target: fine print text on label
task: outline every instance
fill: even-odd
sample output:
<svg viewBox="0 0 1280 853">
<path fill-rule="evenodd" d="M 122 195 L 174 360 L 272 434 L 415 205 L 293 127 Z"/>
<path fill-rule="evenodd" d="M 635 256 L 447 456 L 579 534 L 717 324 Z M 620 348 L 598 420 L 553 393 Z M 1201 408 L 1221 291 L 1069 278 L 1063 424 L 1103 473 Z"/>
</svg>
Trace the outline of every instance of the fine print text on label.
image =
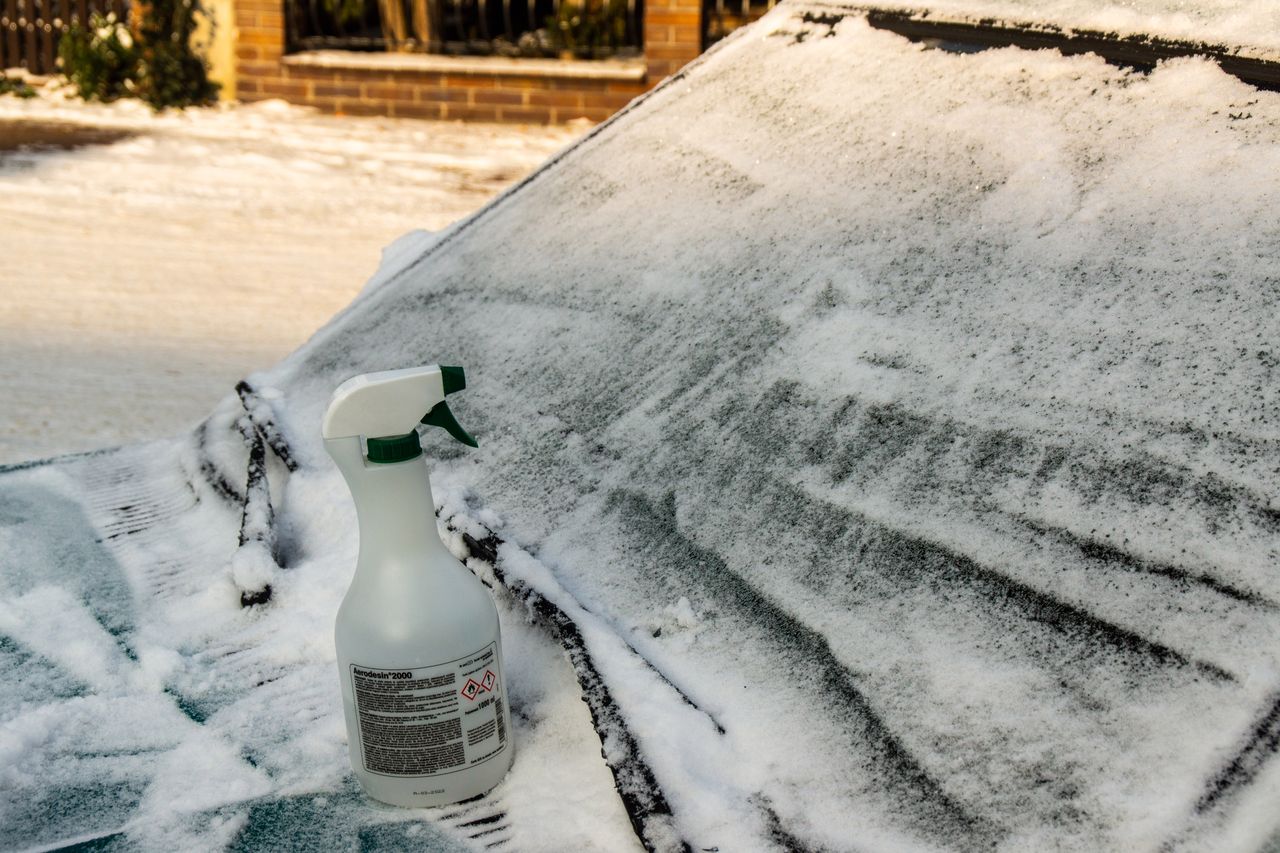
<svg viewBox="0 0 1280 853">
<path fill-rule="evenodd" d="M 410 669 L 388 670 L 354 664 L 350 667 L 360 731 L 364 768 L 370 772 L 396 776 L 426 776 L 441 775 L 480 764 L 498 755 L 506 747 L 507 734 L 499 665 L 493 643 L 474 653 L 442 664 Z"/>
</svg>

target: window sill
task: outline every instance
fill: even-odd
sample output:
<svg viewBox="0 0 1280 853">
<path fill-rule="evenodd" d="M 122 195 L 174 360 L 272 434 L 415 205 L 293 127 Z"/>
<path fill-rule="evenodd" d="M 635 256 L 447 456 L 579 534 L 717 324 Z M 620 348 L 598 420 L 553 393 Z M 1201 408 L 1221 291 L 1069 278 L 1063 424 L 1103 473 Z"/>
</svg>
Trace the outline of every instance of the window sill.
<svg viewBox="0 0 1280 853">
<path fill-rule="evenodd" d="M 281 60 L 284 65 L 296 67 L 351 70 L 421 72 L 466 75 L 507 75 L 511 76 L 641 82 L 645 79 L 646 67 L 643 59 L 610 60 L 567 60 L 532 58 L 476 57 L 405 53 L 380 53 L 334 50 L 315 50 L 286 55 Z"/>
</svg>

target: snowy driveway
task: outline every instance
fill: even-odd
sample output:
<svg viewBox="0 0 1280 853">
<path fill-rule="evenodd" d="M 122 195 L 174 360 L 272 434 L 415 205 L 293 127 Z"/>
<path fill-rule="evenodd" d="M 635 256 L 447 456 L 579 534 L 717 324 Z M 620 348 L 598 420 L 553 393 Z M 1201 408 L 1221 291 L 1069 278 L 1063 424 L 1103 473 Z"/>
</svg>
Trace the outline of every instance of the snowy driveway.
<svg viewBox="0 0 1280 853">
<path fill-rule="evenodd" d="M 377 266 L 382 248 L 412 229 L 437 230 L 469 213 L 582 133 L 584 126 L 553 128 L 325 117 L 275 101 L 247 107 L 155 115 L 142 104 L 88 105 L 45 92 L 35 101 L 0 96 L 0 361 L 0 400 L 0 464 L 171 434 L 187 428 L 206 413 L 239 378 L 286 355 L 353 298 Z M 76 127 L 76 141 L 110 142 L 69 150 L 27 148 L 44 129 L 57 124 Z"/>
</svg>

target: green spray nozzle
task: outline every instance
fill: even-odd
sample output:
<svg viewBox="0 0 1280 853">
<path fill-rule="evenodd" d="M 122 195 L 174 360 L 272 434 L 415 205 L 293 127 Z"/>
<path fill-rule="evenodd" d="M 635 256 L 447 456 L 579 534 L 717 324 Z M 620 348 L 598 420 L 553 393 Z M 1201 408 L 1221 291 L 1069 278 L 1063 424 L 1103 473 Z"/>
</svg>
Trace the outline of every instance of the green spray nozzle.
<svg viewBox="0 0 1280 853">
<path fill-rule="evenodd" d="M 422 424 L 444 428 L 455 439 L 471 447 L 478 447 L 477 442 L 457 421 L 444 400 L 434 406 L 421 420 Z M 459 366 L 446 366 L 439 366 L 445 396 L 463 390 L 466 386 L 464 369 Z"/>
<path fill-rule="evenodd" d="M 440 365 L 439 368 L 442 379 L 443 393 L 447 395 L 461 391 L 466 388 L 466 382 L 464 370 L 461 366 L 448 366 Z"/>
<path fill-rule="evenodd" d="M 335 389 L 322 424 L 322 434 L 326 442 L 349 439 L 367 439 L 368 459 L 374 462 L 403 461 L 418 445 L 416 429 L 419 423 L 443 428 L 456 440 L 473 447 L 479 445 L 457 422 L 444 400 L 447 395 L 464 390 L 467 382 L 463 368 L 456 366 L 427 365 L 364 374 L 350 378 Z"/>
</svg>

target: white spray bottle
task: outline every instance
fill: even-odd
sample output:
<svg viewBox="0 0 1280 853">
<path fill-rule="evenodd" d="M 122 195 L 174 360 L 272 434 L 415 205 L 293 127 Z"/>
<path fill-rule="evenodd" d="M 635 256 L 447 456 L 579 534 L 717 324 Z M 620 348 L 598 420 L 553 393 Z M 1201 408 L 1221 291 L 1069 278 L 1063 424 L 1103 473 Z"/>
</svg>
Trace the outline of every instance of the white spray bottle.
<svg viewBox="0 0 1280 853">
<path fill-rule="evenodd" d="M 370 797 L 395 805 L 421 807 L 450 804 L 486 792 L 503 779 L 514 757 L 496 606 L 479 580 L 448 551 L 438 534 L 428 473 L 416 428 L 419 422 L 445 428 L 454 438 L 474 447 L 476 442 L 457 423 L 445 403 L 445 395 L 466 387 L 460 367 L 427 366 L 360 375 L 343 383 L 334 392 L 322 424 L 325 445 L 348 484 L 357 509 L 360 540 L 356 572 L 336 618 L 336 643 L 351 762 L 357 778 Z"/>
</svg>

